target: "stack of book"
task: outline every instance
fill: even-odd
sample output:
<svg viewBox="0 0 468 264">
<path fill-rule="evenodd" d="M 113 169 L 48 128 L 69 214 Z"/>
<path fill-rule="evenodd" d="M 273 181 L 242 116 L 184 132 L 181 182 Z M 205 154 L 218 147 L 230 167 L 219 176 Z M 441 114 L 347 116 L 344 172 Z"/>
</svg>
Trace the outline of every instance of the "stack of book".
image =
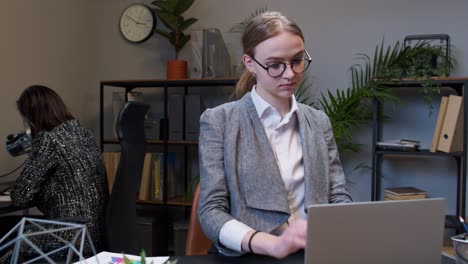
<svg viewBox="0 0 468 264">
<path fill-rule="evenodd" d="M 451 95 L 442 97 L 433 138 L 430 151 L 433 152 L 439 151 L 449 153 L 463 151 L 463 98 L 460 96 Z"/>
<path fill-rule="evenodd" d="M 395 187 L 393 188 L 385 188 L 384 191 L 384 200 L 405 200 L 418 199 L 422 199 L 426 198 L 426 192 L 423 190 L 412 187 Z"/>
<path fill-rule="evenodd" d="M 381 141 L 376 143 L 378 149 L 385 150 L 406 151 L 417 151 L 420 147 L 420 142 L 415 140 L 399 139 L 401 140 L 393 140 Z"/>
</svg>

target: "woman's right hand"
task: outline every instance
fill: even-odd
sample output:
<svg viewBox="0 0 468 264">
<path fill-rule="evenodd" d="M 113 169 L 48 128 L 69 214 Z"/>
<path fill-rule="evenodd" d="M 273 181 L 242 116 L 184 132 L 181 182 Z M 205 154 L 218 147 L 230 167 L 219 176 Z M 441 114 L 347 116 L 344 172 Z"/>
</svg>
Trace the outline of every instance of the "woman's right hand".
<svg viewBox="0 0 468 264">
<path fill-rule="evenodd" d="M 299 219 L 294 222 L 290 223 L 289 227 L 279 236 L 275 236 L 270 234 L 261 232 L 255 235 L 251 242 L 252 252 L 251 253 L 271 256 L 279 259 L 287 256 L 301 249 L 304 249 L 306 245 L 307 221 L 303 219 Z M 249 252 L 248 242 L 254 231 L 250 231 L 243 240 L 242 245 L 244 252 Z"/>
<path fill-rule="evenodd" d="M 271 256 L 278 258 L 283 258 L 301 249 L 304 249 L 306 245 L 307 231 L 307 221 L 303 219 L 299 219 L 294 222 L 292 222 L 286 230 L 281 235 L 277 237 L 277 240 L 272 249 Z"/>
</svg>

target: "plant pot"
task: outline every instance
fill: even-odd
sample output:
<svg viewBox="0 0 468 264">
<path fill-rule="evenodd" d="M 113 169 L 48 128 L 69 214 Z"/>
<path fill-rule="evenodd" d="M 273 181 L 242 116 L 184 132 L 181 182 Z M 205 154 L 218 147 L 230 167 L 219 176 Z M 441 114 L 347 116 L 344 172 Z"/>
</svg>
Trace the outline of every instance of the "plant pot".
<svg viewBox="0 0 468 264">
<path fill-rule="evenodd" d="M 181 60 L 171 60 L 167 62 L 167 75 L 166 75 L 168 80 L 181 79 L 187 79 L 187 61 Z"/>
</svg>

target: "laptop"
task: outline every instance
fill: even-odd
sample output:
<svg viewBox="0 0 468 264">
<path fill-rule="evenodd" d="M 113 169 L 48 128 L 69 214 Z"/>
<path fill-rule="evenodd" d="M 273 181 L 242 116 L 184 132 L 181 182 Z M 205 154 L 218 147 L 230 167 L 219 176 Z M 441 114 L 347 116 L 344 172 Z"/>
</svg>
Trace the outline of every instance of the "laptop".
<svg viewBox="0 0 468 264">
<path fill-rule="evenodd" d="M 368 202 L 360 202 L 345 204 L 333 204 L 313 205 L 308 208 L 308 227 L 305 263 L 310 264 L 409 264 L 421 263 L 428 264 L 440 264 L 443 241 L 445 210 L 445 199 L 439 198 L 431 199 Z"/>
</svg>

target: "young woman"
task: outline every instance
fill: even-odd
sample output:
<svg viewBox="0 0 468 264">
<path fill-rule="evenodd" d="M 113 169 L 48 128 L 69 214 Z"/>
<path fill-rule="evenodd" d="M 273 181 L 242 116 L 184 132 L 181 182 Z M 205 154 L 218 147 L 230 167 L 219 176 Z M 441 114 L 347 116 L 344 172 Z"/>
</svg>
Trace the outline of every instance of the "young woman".
<svg viewBox="0 0 468 264">
<path fill-rule="evenodd" d="M 221 253 L 227 255 L 238 255 L 249 252 L 281 258 L 304 248 L 306 243 L 306 206 L 313 204 L 351 202 L 351 198 L 345 187 L 345 179 L 340 162 L 329 119 L 323 112 L 295 101 L 294 93 L 310 63 L 311 59 L 304 46 L 303 34 L 296 24 L 278 12 L 266 12 L 255 18 L 246 28 L 242 38 L 244 52 L 243 59 L 246 69 L 236 88 L 236 96 L 241 99 L 205 111 L 201 118 L 199 148 L 200 153 L 201 185 L 199 208 L 200 222 L 205 233 Z"/>
<path fill-rule="evenodd" d="M 45 86 L 35 85 L 25 89 L 17 101 L 17 107 L 26 125 L 32 130 L 32 150 L 27 160 L 24 168 L 11 191 L 12 204 L 19 207 L 31 207 L 36 206 L 44 215 L 46 219 L 66 221 L 78 217 L 85 221 L 90 235 L 97 250 L 101 250 L 104 242 L 104 211 L 108 196 L 106 173 L 100 151 L 97 146 L 92 132 L 80 126 L 79 122 L 71 115 L 63 101 L 56 92 Z M 57 239 L 48 240 L 45 236 L 33 240 L 45 253 L 57 248 Z M 27 258 L 35 256 L 30 247 L 22 249 L 21 256 Z M 62 232 L 61 236 L 69 240 L 73 238 L 73 233 Z M 57 259 L 68 253 L 63 251 L 53 256 Z M 88 243 L 85 249 L 87 254 L 91 253 Z"/>
</svg>

